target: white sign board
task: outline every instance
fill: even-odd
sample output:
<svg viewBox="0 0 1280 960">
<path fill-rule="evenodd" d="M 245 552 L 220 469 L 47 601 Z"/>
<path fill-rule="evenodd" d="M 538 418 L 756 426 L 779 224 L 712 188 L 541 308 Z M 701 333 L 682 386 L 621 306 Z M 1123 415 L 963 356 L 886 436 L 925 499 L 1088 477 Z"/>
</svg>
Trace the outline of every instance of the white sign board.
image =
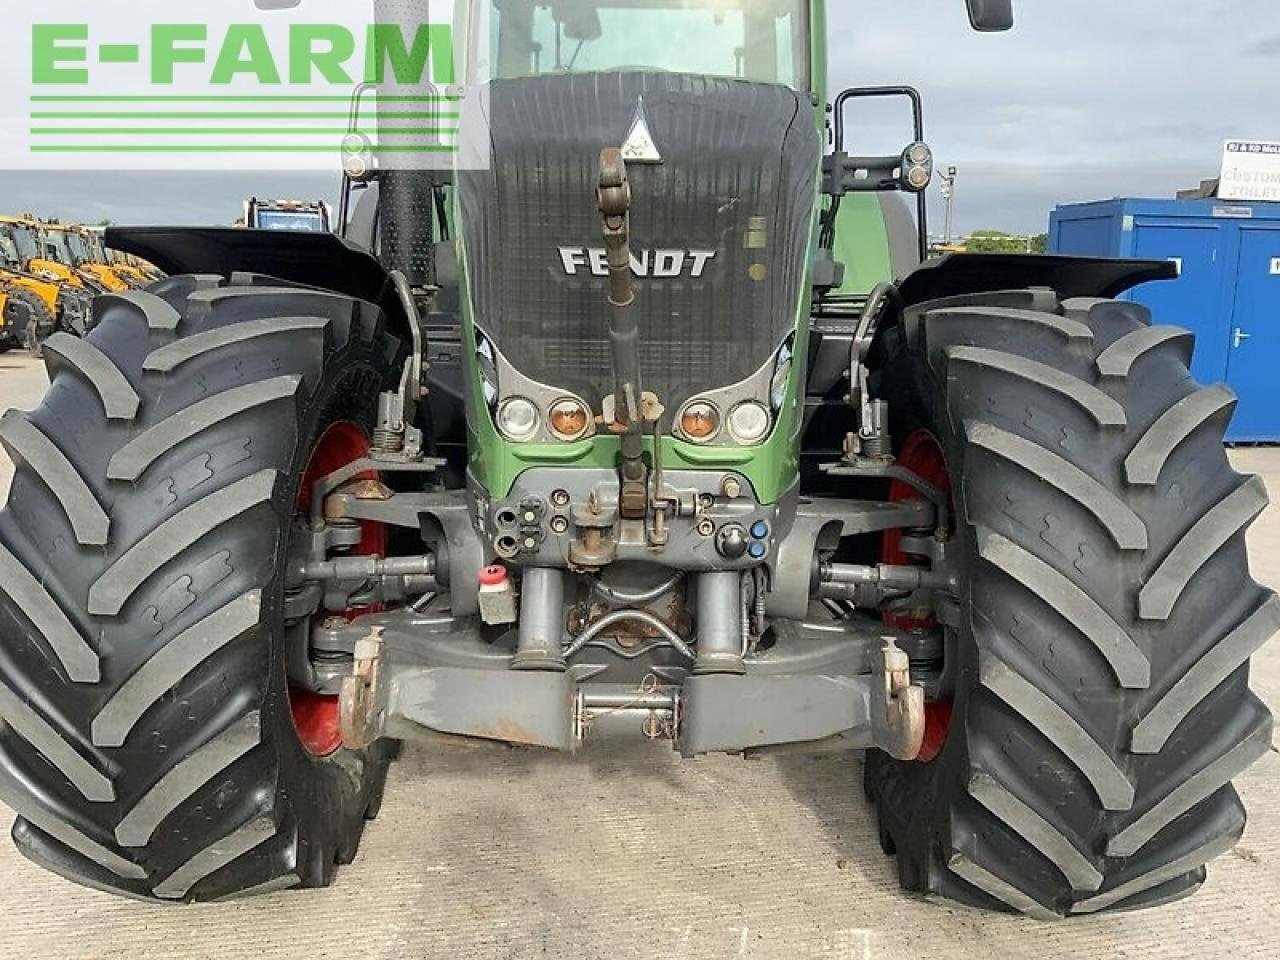
<svg viewBox="0 0 1280 960">
<path fill-rule="evenodd" d="M 1252 141 L 1229 141 L 1225 144 L 1219 198 L 1227 200 L 1250 201 L 1280 201 L 1280 143 Z"/>
<path fill-rule="evenodd" d="M 472 169 L 489 164 L 487 85 L 469 80 L 488 76 L 488 3 L 467 5 L 460 0 L 223 0 L 217 3 L 175 3 L 171 0 L 132 0 L 127 5 L 60 0 L 21 4 L 8 0 L 0 4 L 6 53 L 0 59 L 0 170 L 300 170 L 368 169 L 375 161 L 381 169 Z M 460 16 L 471 5 L 475 20 Z"/>
</svg>

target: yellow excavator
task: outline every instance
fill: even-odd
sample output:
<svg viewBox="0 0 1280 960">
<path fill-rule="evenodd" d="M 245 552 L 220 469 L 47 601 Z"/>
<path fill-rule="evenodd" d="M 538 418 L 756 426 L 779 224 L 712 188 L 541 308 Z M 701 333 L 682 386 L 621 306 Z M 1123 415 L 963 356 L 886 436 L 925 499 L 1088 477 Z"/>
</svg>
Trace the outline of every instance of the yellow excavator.
<svg viewBox="0 0 1280 960">
<path fill-rule="evenodd" d="M 31 319 L 30 307 L 20 299 L 11 297 L 5 288 L 0 287 L 0 353 L 5 353 L 12 349 L 26 345 L 26 339 Z"/>
<path fill-rule="evenodd" d="M 100 226 L 85 226 L 78 228 L 83 234 L 91 256 L 94 263 L 108 265 L 115 274 L 134 288 L 141 288 L 163 278 L 163 274 L 152 265 L 132 255 L 109 249 L 103 242 L 104 228 Z"/>
<path fill-rule="evenodd" d="M 7 303 L 22 304 L 26 310 L 10 310 L 11 329 L 7 341 L 17 336 L 35 355 L 40 353 L 40 345 L 46 337 L 59 330 L 84 335 L 91 320 L 90 301 L 101 286 L 91 285 L 43 256 L 40 224 L 34 218 L 0 216 L 0 291 L 5 294 Z"/>
<path fill-rule="evenodd" d="M 91 288 L 98 288 L 100 292 L 121 292 L 131 289 L 134 285 L 122 277 L 107 262 L 98 260 L 93 241 L 83 227 L 52 221 L 40 223 L 41 255 L 40 266 L 55 273 L 68 282 L 78 281 Z"/>
</svg>

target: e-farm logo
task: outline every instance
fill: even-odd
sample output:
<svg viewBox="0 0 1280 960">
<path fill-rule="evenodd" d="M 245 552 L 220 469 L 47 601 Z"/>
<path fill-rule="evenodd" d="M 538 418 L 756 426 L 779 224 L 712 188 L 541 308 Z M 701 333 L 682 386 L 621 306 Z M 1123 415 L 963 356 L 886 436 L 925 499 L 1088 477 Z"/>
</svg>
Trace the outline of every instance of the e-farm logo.
<svg viewBox="0 0 1280 960">
<path fill-rule="evenodd" d="M 305 11 L 219 4 L 200 23 L 175 17 L 172 3 L 137 0 L 128 6 L 74 3 L 81 17 L 50 16 L 45 4 L 27 14 L 30 42 L 29 72 L 21 85 L 0 85 L 0 96 L 10 100 L 1 129 L 0 165 L 11 167 L 247 168 L 334 169 L 356 151 L 381 167 L 432 168 L 463 166 L 464 116 L 469 111 L 482 123 L 486 111 L 476 110 L 461 79 L 465 67 L 459 54 L 468 30 L 453 21 L 454 5 L 446 0 L 362 4 L 348 0 L 309 0 Z M 68 8 L 66 0 L 49 0 L 47 6 Z M 25 112 L 15 101 L 26 93 Z M 487 142 L 487 131 L 475 135 Z"/>
</svg>

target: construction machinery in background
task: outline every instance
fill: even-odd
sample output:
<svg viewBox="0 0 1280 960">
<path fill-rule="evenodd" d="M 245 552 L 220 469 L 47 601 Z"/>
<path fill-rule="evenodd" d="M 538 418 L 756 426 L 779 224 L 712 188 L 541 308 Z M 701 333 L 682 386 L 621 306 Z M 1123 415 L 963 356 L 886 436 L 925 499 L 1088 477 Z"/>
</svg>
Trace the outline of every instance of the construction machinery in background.
<svg viewBox="0 0 1280 960">
<path fill-rule="evenodd" d="M 245 203 L 242 223 L 245 228 L 275 231 L 327 233 L 332 232 L 332 212 L 329 204 L 323 201 L 304 201 L 270 200 L 251 197 Z"/>
<path fill-rule="evenodd" d="M 601 736 L 670 743 L 685 756 L 866 750 L 864 787 L 906 889 L 1045 919 L 1161 905 L 1198 889 L 1209 861 L 1235 845 L 1246 817 L 1230 780 L 1271 748 L 1271 716 L 1248 687 L 1248 658 L 1280 625 L 1280 600 L 1250 578 L 1244 532 L 1267 504 L 1261 481 L 1234 473 L 1221 443 L 1234 398 L 1190 379 L 1191 337 L 1117 295 L 1176 274 L 1171 263 L 960 254 L 928 261 L 924 195 L 933 175 L 920 95 L 908 86 L 829 90 L 821 0 L 475 0 L 459 18 L 459 82 L 488 91 L 488 168 L 433 172 L 379 167 L 373 155 L 348 166 L 339 233 L 154 227 L 108 229 L 106 241 L 173 274 L 147 290 L 101 296 L 92 334 L 48 340 L 52 389 L 40 409 L 0 421 L 18 472 L 1 522 L 0 799 L 19 814 L 12 835 L 26 857 L 80 883 L 142 899 L 198 900 L 329 883 L 377 810 L 397 740 L 489 742 L 567 751 Z M 913 117 L 904 148 L 882 156 L 861 149 L 849 111 L 883 97 L 902 100 Z M 1009 0 L 968 0 L 973 26 L 995 32 L 1012 25 Z M 670 811 L 647 809 L 656 837 Z"/>
<path fill-rule="evenodd" d="M 19 299 L 10 297 L 3 286 L 0 286 L 0 354 L 26 345 L 26 332 L 31 318 L 29 305 Z"/>
<path fill-rule="evenodd" d="M 83 335 L 92 321 L 91 302 L 96 290 L 81 280 L 58 270 L 43 256 L 40 222 L 30 217 L 0 217 L 0 288 L 11 302 L 23 304 L 26 309 L 10 328 L 10 341 L 17 335 L 32 354 L 40 355 L 42 342 L 55 332 L 63 331 L 79 336 Z"/>
<path fill-rule="evenodd" d="M 50 232 L 50 224 L 29 213 L 19 216 L 0 216 L 0 224 L 19 248 L 24 269 L 39 277 L 96 293 L 105 291 L 105 287 L 93 277 L 78 269 L 74 263 L 60 225 L 58 231 Z"/>
<path fill-rule="evenodd" d="M 147 271 L 129 262 L 128 258 L 106 248 L 103 239 L 105 228 L 76 225 L 70 229 L 80 236 L 85 255 L 82 267 L 100 279 L 110 289 L 113 282 L 117 287 L 123 283 L 123 289 L 140 289 L 160 278 L 157 271 Z"/>
<path fill-rule="evenodd" d="M 40 228 L 42 251 L 48 268 L 67 282 L 79 283 L 97 292 L 120 292 L 146 284 L 140 277 L 135 283 L 111 266 L 98 238 L 82 226 L 54 221 L 42 221 Z"/>
<path fill-rule="evenodd" d="M 152 265 L 132 255 L 105 247 L 104 238 L 105 226 L 87 226 L 82 228 L 85 232 L 92 252 L 100 262 L 110 265 L 116 273 L 133 287 L 140 288 L 164 278 L 163 274 Z"/>
</svg>

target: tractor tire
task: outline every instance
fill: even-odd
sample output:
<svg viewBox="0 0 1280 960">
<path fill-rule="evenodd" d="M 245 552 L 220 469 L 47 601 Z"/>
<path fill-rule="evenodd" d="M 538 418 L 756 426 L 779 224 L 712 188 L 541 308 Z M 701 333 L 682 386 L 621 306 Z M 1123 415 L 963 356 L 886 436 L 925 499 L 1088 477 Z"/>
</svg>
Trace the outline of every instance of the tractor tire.
<svg viewBox="0 0 1280 960">
<path fill-rule="evenodd" d="M 44 300 L 31 290 L 18 285 L 6 285 L 5 292 L 8 297 L 29 307 L 29 319 L 22 336 L 22 343 L 31 355 L 38 358 L 42 356 L 43 341 L 56 331 L 57 325 L 56 317 Z"/>
<path fill-rule="evenodd" d="M 193 901 L 329 883 L 337 865 L 354 857 L 364 824 L 379 804 L 390 756 L 388 744 L 319 755 L 303 746 L 286 681 L 283 564 L 300 481 L 320 433 L 339 419 L 368 426 L 378 393 L 395 375 L 400 343 L 385 332 L 382 310 L 372 304 L 254 276 L 168 278 L 145 291 L 106 295 L 96 303 L 101 324 L 84 340 L 59 332 L 46 343 L 51 386 L 43 404 L 30 415 L 11 411 L 0 420 L 0 438 L 17 465 L 7 508 L 0 515 L 0 800 L 19 815 L 11 833 L 20 851 L 36 863 L 86 886 L 143 899 Z"/>
<path fill-rule="evenodd" d="M 1188 895 L 1205 882 L 1207 862 L 1232 848 L 1244 830 L 1245 811 L 1230 781 L 1271 748 L 1272 716 L 1248 686 L 1248 659 L 1280 626 L 1280 599 L 1250 578 L 1244 533 L 1268 502 L 1262 481 L 1233 471 L 1222 442 L 1235 400 L 1224 386 L 1199 387 L 1188 372 L 1194 338 L 1180 328 L 1151 326 L 1146 308 L 1125 301 L 1060 300 L 1048 290 L 937 301 L 911 310 L 880 345 L 879 395 L 890 401 L 896 444 L 931 436 L 945 461 L 956 514 L 953 547 L 962 589 L 946 634 L 946 656 L 921 762 L 899 762 L 879 752 L 867 757 L 864 788 L 877 807 L 882 845 L 897 858 L 902 886 L 933 897 L 1042 919 L 1151 907 Z"/>
</svg>

